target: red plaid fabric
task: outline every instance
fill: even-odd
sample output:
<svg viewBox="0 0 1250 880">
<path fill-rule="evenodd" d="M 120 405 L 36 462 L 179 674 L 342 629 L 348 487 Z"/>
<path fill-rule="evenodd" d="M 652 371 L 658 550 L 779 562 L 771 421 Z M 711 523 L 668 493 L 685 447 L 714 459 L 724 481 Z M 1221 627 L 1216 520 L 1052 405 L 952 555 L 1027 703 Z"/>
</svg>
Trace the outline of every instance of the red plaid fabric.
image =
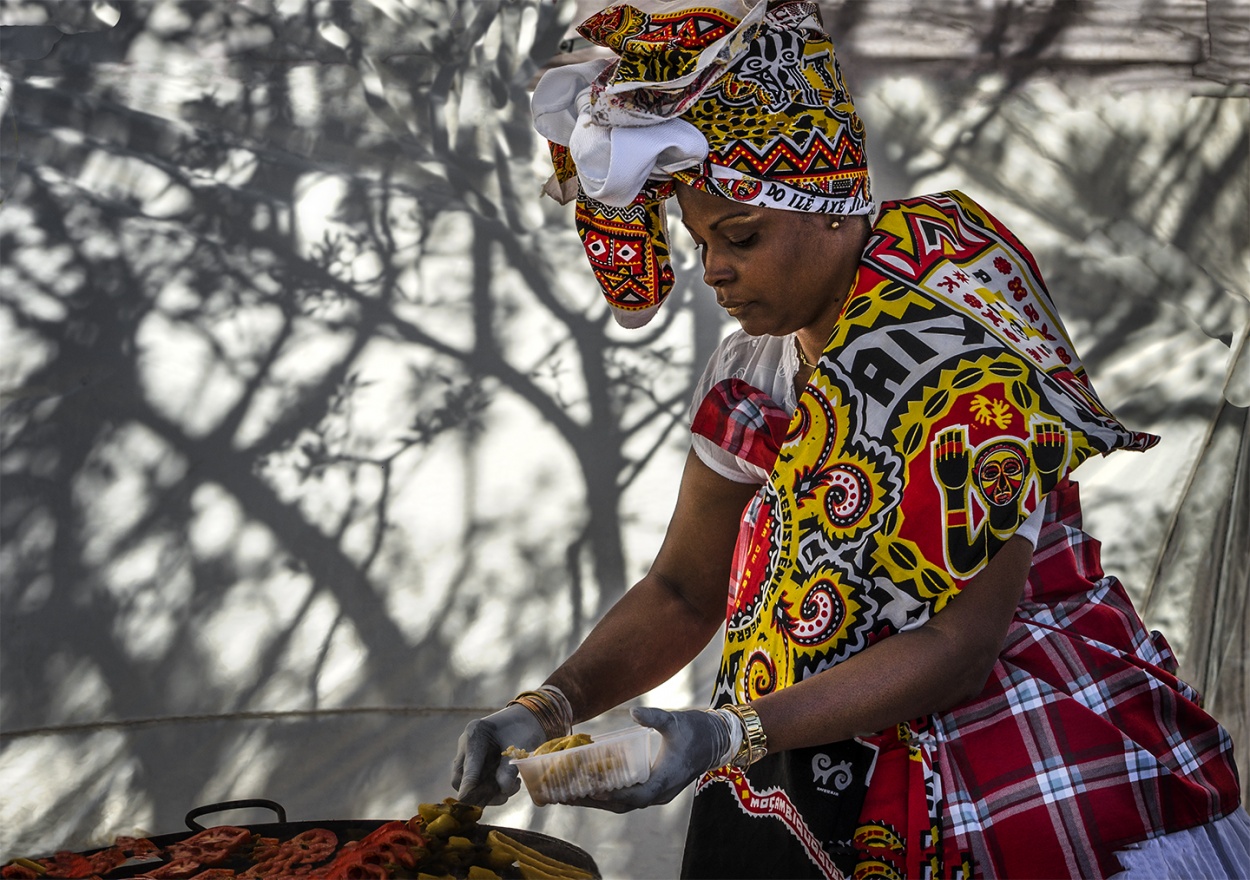
<svg viewBox="0 0 1250 880">
<path fill-rule="evenodd" d="M 710 389 L 699 406 L 691 427 L 692 432 L 706 438 L 736 456 L 767 471 L 773 467 L 792 415 L 776 404 L 767 394 L 737 378 L 721 380 Z"/>
<path fill-rule="evenodd" d="M 1212 821 L 1239 808 L 1239 786 L 1228 733 L 1198 706 L 1198 694 L 1175 676 L 1177 663 L 1161 634 L 1147 632 L 1119 581 L 1102 573 L 1098 542 L 1082 531 L 1078 486 L 1067 480 L 1052 491 L 1024 597 L 984 692 L 976 700 L 936 717 L 937 759 L 945 803 L 942 833 L 949 836 L 947 865 L 960 862 L 958 853 L 971 851 L 978 874 L 1016 878 L 1101 877 L 1120 869 L 1113 852 L 1129 843 Z"/>
</svg>

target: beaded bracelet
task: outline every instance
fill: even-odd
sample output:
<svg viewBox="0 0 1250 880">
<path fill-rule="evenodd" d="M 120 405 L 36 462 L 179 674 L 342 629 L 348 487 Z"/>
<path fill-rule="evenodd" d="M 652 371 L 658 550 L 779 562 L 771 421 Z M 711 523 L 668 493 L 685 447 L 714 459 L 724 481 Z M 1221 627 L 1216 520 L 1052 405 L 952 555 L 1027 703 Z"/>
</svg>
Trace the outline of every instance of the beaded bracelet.
<svg viewBox="0 0 1250 880">
<path fill-rule="evenodd" d="M 743 724 L 743 736 L 739 749 L 730 764 L 740 770 L 745 770 L 752 764 L 763 758 L 767 753 L 767 738 L 756 710 L 749 704 L 730 704 L 723 707 L 735 714 Z"/>
</svg>

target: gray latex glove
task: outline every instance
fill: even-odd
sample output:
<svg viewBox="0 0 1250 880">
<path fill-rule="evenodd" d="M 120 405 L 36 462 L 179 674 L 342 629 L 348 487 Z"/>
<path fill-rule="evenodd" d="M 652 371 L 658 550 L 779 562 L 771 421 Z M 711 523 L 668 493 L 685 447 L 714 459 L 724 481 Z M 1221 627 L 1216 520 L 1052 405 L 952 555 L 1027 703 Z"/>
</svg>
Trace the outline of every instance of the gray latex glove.
<svg viewBox="0 0 1250 880">
<path fill-rule="evenodd" d="M 630 713 L 638 724 L 655 729 L 663 736 L 663 742 L 649 778 L 643 783 L 577 800 L 575 804 L 618 812 L 626 812 L 648 806 L 667 803 L 707 771 L 724 765 L 730 744 L 730 733 L 725 720 L 715 712 L 707 710 L 686 710 L 670 711 L 649 707 L 636 707 Z"/>
<path fill-rule="evenodd" d="M 511 761 L 502 758 L 501 753 L 507 747 L 514 746 L 531 751 L 547 739 L 535 715 L 523 705 L 515 704 L 469 723 L 458 740 L 458 751 L 453 763 L 452 785 L 457 789 L 459 801 L 480 806 L 501 804 L 518 791 L 521 784 L 517 770 Z"/>
</svg>

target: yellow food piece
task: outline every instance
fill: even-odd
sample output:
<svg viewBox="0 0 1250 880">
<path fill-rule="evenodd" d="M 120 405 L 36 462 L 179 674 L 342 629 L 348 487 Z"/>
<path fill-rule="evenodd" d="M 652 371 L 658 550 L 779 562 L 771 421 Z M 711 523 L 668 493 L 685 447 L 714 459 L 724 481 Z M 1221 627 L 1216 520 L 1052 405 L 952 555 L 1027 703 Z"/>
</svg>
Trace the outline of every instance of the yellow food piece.
<svg viewBox="0 0 1250 880">
<path fill-rule="evenodd" d="M 547 741 L 534 750 L 533 756 L 542 755 L 590 744 L 592 739 L 588 733 L 578 733 Z"/>
<path fill-rule="evenodd" d="M 545 855 L 511 838 L 497 829 L 489 832 L 487 839 L 492 850 L 511 855 L 516 861 L 517 866 L 523 878 L 538 880 L 552 880 L 556 878 L 563 880 L 592 880 L 593 875 L 581 869 Z"/>
<path fill-rule="evenodd" d="M 441 804 L 418 804 L 418 814 L 425 823 L 425 831 L 433 837 L 432 846 L 436 851 L 424 865 L 417 865 L 418 871 L 424 866 L 427 870 L 418 874 L 419 880 L 443 880 L 453 875 L 442 872 L 467 870 L 469 880 L 500 880 L 502 873 L 510 869 L 528 880 L 591 880 L 592 875 L 576 867 L 544 855 L 495 829 L 487 833 L 487 846 L 477 846 L 472 842 L 482 810 L 478 807 L 461 803 L 453 798 L 446 798 Z"/>
<path fill-rule="evenodd" d="M 461 830 L 460 824 L 448 812 L 437 816 L 434 820 L 427 823 L 426 829 L 431 835 L 441 838 L 445 838 Z"/>
<path fill-rule="evenodd" d="M 461 823 L 465 825 L 470 825 L 476 823 L 480 818 L 482 814 L 482 807 L 459 802 L 452 798 L 444 800 L 449 806 L 451 812 L 454 818 Z"/>
<path fill-rule="evenodd" d="M 488 846 L 484 860 L 485 866 L 497 871 L 501 871 L 512 866 L 516 860 L 515 855 L 509 850 L 502 849 L 494 846 Z"/>
<path fill-rule="evenodd" d="M 480 819 L 482 812 L 482 807 L 463 803 L 450 797 L 445 799 L 440 803 L 422 803 L 418 805 L 418 815 L 428 824 L 434 822 L 439 816 L 448 815 L 458 823 L 467 825 L 475 823 Z"/>
<path fill-rule="evenodd" d="M 47 873 L 47 868 L 42 864 L 26 858 L 15 858 L 11 860 L 10 864 L 16 864 L 33 871 L 42 876 Z"/>
<path fill-rule="evenodd" d="M 448 811 L 446 804 L 424 803 L 418 804 L 418 814 L 427 824 L 431 822 Z"/>
</svg>

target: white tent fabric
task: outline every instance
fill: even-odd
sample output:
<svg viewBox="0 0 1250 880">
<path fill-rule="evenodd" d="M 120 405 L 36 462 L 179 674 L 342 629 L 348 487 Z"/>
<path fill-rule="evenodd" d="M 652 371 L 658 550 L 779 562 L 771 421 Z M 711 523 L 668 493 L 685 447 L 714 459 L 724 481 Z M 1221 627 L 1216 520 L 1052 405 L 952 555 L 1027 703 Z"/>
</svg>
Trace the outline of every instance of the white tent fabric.
<svg viewBox="0 0 1250 880">
<path fill-rule="evenodd" d="M 235 797 L 273 797 L 296 819 L 405 816 L 450 794 L 449 766 L 463 723 L 538 682 L 647 564 L 667 521 L 686 444 L 681 416 L 703 361 L 729 325 L 709 299 L 687 242 L 676 241 L 677 289 L 651 326 L 631 333 L 612 327 L 565 208 L 537 197 L 550 166 L 529 122 L 528 89 L 543 66 L 596 58 L 568 29 L 592 4 L 507 0 L 256 0 L 239 4 L 24 0 L 0 8 L 0 839 L 0 857 L 86 847 L 122 833 L 178 831 L 188 808 Z M 880 0 L 821 3 L 866 126 L 877 199 L 960 187 L 1014 228 L 1035 253 L 1104 400 L 1129 425 L 1164 437 L 1155 451 L 1086 463 L 1077 474 L 1107 570 L 1119 574 L 1236 740 L 1242 773 L 1249 766 L 1247 596 L 1250 591 L 1250 75 L 1244 7 L 1218 2 L 1112 0 L 1018 4 Z M 589 850 L 609 877 L 672 877 L 679 862 L 688 800 L 623 816 L 532 805 L 521 795 L 487 819 L 559 835 Z M 690 670 L 641 700 L 667 706 L 705 703 L 718 648 L 713 644 Z M 627 723 L 623 709 L 595 722 L 599 731 Z M 265 812 L 221 817 L 265 821 Z"/>
</svg>

